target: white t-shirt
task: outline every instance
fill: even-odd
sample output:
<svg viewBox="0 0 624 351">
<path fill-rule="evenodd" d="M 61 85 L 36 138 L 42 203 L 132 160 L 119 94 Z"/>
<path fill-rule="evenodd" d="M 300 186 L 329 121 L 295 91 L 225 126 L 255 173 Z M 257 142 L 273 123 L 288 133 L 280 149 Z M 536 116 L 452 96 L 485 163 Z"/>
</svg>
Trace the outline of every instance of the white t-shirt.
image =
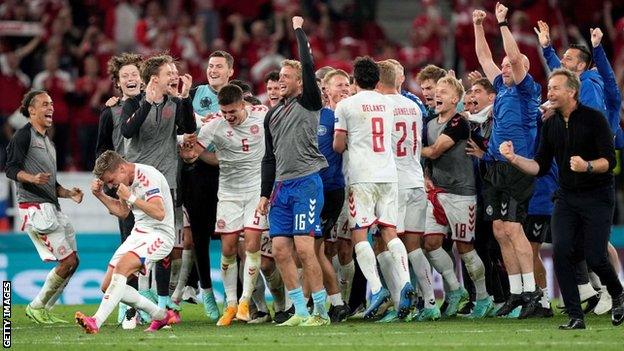
<svg viewBox="0 0 624 351">
<path fill-rule="evenodd" d="M 337 105 L 335 112 L 335 130 L 347 132 L 349 156 L 348 168 L 349 184 L 364 183 L 397 183 L 397 171 L 391 144 L 394 119 L 392 108 L 392 101 L 383 95 L 374 91 L 361 91 L 355 95 L 340 101 Z"/>
<path fill-rule="evenodd" d="M 134 227 L 140 231 L 149 232 L 154 229 L 156 229 L 167 234 L 167 237 L 173 240 L 175 239 L 174 210 L 173 202 L 169 186 L 163 174 L 154 167 L 147 165 L 135 163 L 134 179 L 130 187 L 130 192 L 139 199 L 147 201 L 155 197 L 162 198 L 165 212 L 165 216 L 162 221 L 152 218 L 136 206 L 131 206 L 135 221 Z"/>
<path fill-rule="evenodd" d="M 262 105 L 246 107 L 248 117 L 239 125 L 232 126 L 219 113 L 211 120 L 202 127 L 197 138 L 199 144 L 204 148 L 210 144 L 214 145 L 220 168 L 219 187 L 219 192 L 238 193 L 259 190 L 261 182 L 261 162 L 265 152 L 264 131 L 264 118 L 269 109 Z"/>
<path fill-rule="evenodd" d="M 420 163 L 420 159 L 422 144 L 422 113 L 418 105 L 409 99 L 399 94 L 386 95 L 393 103 L 392 110 L 394 114 L 394 126 L 392 134 L 392 146 L 395 158 L 398 176 L 398 185 L 399 189 L 406 189 L 420 187 L 424 187 L 423 169 Z"/>
</svg>

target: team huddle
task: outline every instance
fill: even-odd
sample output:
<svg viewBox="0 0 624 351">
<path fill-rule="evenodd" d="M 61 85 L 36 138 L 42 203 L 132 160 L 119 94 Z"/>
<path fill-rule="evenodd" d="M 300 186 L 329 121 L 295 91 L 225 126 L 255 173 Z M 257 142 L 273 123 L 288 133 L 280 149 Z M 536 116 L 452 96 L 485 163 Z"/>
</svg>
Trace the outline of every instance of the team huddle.
<svg viewBox="0 0 624 351">
<path fill-rule="evenodd" d="M 599 208 L 604 217 L 588 220 L 576 204 L 565 213 L 559 201 L 570 203 L 584 192 L 603 188 L 613 196 L 614 136 L 620 133 L 619 116 L 613 117 L 607 96 L 613 72 L 600 45 L 601 29 L 592 30 L 593 56 L 597 69 L 591 69 L 587 48 L 570 47 L 560 62 L 549 43 L 548 26 L 541 21 L 536 32 L 552 71 L 548 84 L 548 101 L 541 105 L 541 87 L 528 72 L 530 61 L 520 51 L 506 23 L 507 7 L 497 3 L 496 11 L 506 56 L 500 68 L 493 60 L 482 26 L 486 13 L 477 9 L 473 14 L 476 53 L 484 73 L 471 72 L 468 91 L 452 72 L 429 64 L 417 76 L 425 101 L 402 89 L 405 78 L 401 63 L 393 59 L 376 62 L 367 56 L 353 61 L 353 74 L 326 66 L 316 71 L 301 17 L 292 17 L 300 60 L 283 60 L 280 71 L 268 73 L 266 107 L 252 92 L 247 82 L 232 81 L 234 57 L 222 50 L 210 54 L 207 71 L 208 84 L 192 88 L 192 76 L 178 74 L 175 59 L 165 54 L 145 58 L 127 52 L 109 60 L 109 74 L 122 96 L 111 98 L 102 110 L 91 192 L 119 222 L 122 243 L 112 256 L 101 287 L 104 295 L 95 315 L 75 312 L 76 323 L 88 333 L 98 333 L 114 309 L 119 306 L 118 322 L 127 330 L 148 322 L 148 333 L 181 322 L 181 302 L 195 299 L 194 280 L 198 283 L 207 320 L 226 327 L 235 321 L 253 323 L 275 322 L 280 326 L 322 326 L 344 321 L 357 313 L 370 320 L 425 322 L 462 315 L 468 318 L 541 318 L 553 316 L 539 250 L 542 242 L 552 242 L 555 248 L 555 266 L 570 323 L 560 329 L 584 329 L 583 313 L 610 314 L 614 325 L 624 322 L 624 292 L 609 258 L 618 255 L 607 246 L 613 207 Z M 58 261 L 38 295 L 26 308 L 26 314 L 37 323 L 63 323 L 51 310 L 79 264 L 74 231 L 67 217 L 61 212 L 58 198 L 70 198 L 79 204 L 84 196 L 80 188 L 66 189 L 56 181 L 55 150 L 45 132 L 52 126 L 53 103 L 47 92 L 38 89 L 25 95 L 21 111 L 31 122 L 15 134 L 8 148 L 7 176 L 16 182 L 22 229 L 27 232 L 43 260 Z M 219 309 L 211 286 L 208 244 L 213 233 L 221 239 L 221 272 L 225 293 L 224 309 Z M 434 296 L 432 266 L 444 279 L 444 302 L 439 307 Z M 369 286 L 370 298 L 360 308 L 349 308 L 359 285 Z M 562 133 L 577 140 L 570 151 L 560 155 Z M 600 222 L 605 235 L 584 233 L 585 224 Z M 579 120 L 596 112 L 590 129 L 579 126 Z M 267 286 L 273 298 L 273 316 L 264 298 Z M 455 263 L 453 245 L 462 260 Z M 365 280 L 354 279 L 357 270 Z"/>
</svg>

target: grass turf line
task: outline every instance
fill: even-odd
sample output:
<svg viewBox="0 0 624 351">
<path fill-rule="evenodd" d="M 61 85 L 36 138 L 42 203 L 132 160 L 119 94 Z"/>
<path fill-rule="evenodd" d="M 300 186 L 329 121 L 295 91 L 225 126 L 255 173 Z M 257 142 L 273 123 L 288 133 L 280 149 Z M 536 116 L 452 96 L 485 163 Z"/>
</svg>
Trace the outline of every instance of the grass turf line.
<svg viewBox="0 0 624 351">
<path fill-rule="evenodd" d="M 528 350 L 528 348 L 545 348 L 549 350 L 620 350 L 624 349 L 624 326 L 612 327 L 609 316 L 588 316 L 585 321 L 589 329 L 582 331 L 558 331 L 557 326 L 567 321 L 565 316 L 559 315 L 549 319 L 512 320 L 500 318 L 491 318 L 477 321 L 455 318 L 434 322 L 381 324 L 356 319 L 326 327 L 311 328 L 295 327 L 277 327 L 273 324 L 249 325 L 235 322 L 231 327 L 217 327 L 205 319 L 202 306 L 184 304 L 182 314 L 182 323 L 153 334 L 143 333 L 144 326 L 139 326 L 134 330 L 124 330 L 114 324 L 117 314 L 116 309 L 98 335 L 87 335 L 74 323 L 73 314 L 78 310 L 90 315 L 97 309 L 97 305 L 67 306 L 56 306 L 53 313 L 73 322 L 69 324 L 45 325 L 36 325 L 25 316 L 24 305 L 12 305 L 12 341 L 14 350 L 34 350 L 38 351 L 59 350 L 143 350 L 203 350 L 213 346 L 229 350 L 322 350 L 376 350 L 413 349 L 420 347 L 436 349 L 475 350 Z"/>
</svg>

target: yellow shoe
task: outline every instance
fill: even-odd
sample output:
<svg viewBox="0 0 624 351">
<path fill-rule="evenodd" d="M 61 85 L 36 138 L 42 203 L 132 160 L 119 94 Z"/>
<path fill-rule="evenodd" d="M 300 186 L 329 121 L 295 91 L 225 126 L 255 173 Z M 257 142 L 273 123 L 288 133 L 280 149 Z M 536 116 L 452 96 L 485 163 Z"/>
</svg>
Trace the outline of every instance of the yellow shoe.
<svg viewBox="0 0 624 351">
<path fill-rule="evenodd" d="M 299 324 L 299 326 L 306 327 L 324 326 L 329 325 L 331 323 L 329 318 L 323 318 L 319 315 L 313 315 L 305 320 L 303 323 Z"/>
<path fill-rule="evenodd" d="M 310 319 L 310 317 L 302 317 L 295 314 L 283 323 L 276 325 L 279 326 L 298 326 L 305 322 L 308 319 Z"/>
<path fill-rule="evenodd" d="M 244 321 L 247 322 L 250 320 L 249 305 L 249 301 L 244 301 L 244 300 L 239 302 L 238 309 L 236 315 L 236 319 L 240 321 Z"/>
<path fill-rule="evenodd" d="M 227 326 L 231 325 L 232 321 L 235 317 L 237 313 L 237 306 L 227 306 L 223 314 L 217 323 L 217 326 Z"/>
</svg>

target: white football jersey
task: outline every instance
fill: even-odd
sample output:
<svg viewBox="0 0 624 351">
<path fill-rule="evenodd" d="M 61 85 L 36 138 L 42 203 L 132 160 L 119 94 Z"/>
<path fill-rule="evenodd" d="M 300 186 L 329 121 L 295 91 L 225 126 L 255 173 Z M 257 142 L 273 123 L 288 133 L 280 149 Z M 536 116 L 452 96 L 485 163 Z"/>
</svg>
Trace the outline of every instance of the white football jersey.
<svg viewBox="0 0 624 351">
<path fill-rule="evenodd" d="M 154 167 L 147 165 L 135 163 L 134 179 L 129 188 L 132 194 L 138 198 L 147 201 L 155 197 L 162 198 L 165 214 L 164 220 L 160 221 L 151 217 L 136 206 L 131 206 L 135 221 L 134 227 L 140 231 L 150 232 L 150 230 L 155 229 L 159 230 L 167 234 L 171 240 L 175 240 L 174 208 L 170 188 L 163 174 Z"/>
<path fill-rule="evenodd" d="M 264 118 L 269 109 L 262 105 L 245 107 L 249 116 L 239 125 L 231 126 L 219 112 L 215 118 L 202 126 L 197 138 L 198 142 L 201 146 L 206 147 L 211 144 L 214 146 L 220 169 L 219 190 L 231 193 L 245 192 L 260 189 L 261 179 L 261 162 L 265 152 L 264 131 Z"/>
<path fill-rule="evenodd" d="M 349 156 L 348 167 L 349 184 L 364 183 L 397 183 L 397 178 L 396 166 L 392 149 L 392 131 L 394 127 L 394 117 L 392 109 L 392 101 L 383 95 L 374 91 L 362 91 L 337 103 L 335 113 L 335 130 L 347 132 Z"/>
<path fill-rule="evenodd" d="M 394 116 L 394 126 L 392 134 L 392 146 L 395 158 L 398 176 L 398 185 L 399 189 L 406 189 L 420 187 L 424 187 L 423 169 L 420 162 L 422 143 L 422 113 L 418 105 L 409 99 L 399 94 L 385 95 L 393 102 L 392 109 Z"/>
</svg>

